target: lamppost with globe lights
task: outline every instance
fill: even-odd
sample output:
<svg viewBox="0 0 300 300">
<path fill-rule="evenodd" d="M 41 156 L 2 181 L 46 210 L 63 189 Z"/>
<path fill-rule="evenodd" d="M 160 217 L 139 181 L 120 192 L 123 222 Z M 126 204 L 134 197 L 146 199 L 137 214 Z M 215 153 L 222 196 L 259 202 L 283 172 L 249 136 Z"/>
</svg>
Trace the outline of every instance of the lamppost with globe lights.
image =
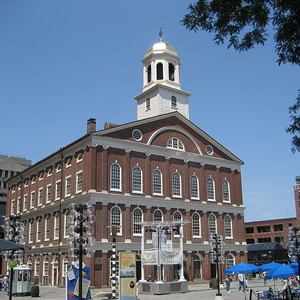
<svg viewBox="0 0 300 300">
<path fill-rule="evenodd" d="M 15 243 L 22 244 L 24 241 L 24 227 L 23 223 L 20 222 L 21 214 L 16 214 L 18 215 L 13 215 L 9 216 L 9 221 L 4 222 L 4 233 L 5 239 L 11 241 Z M 9 284 L 9 300 L 13 299 L 12 298 L 12 292 L 13 274 L 13 270 L 16 265 L 16 261 L 21 262 L 22 260 L 22 251 L 20 250 L 13 250 L 11 251 L 6 251 L 2 254 L 2 258 L 7 261 L 8 259 L 9 261 L 9 265 L 11 265 L 10 269 Z"/>
<path fill-rule="evenodd" d="M 287 245 L 288 247 L 288 254 L 291 262 L 298 262 L 298 274 L 300 277 L 300 227 L 296 227 L 290 226 L 292 227 L 289 227 L 288 237 L 289 241 Z"/>
<path fill-rule="evenodd" d="M 68 215 L 69 231 L 70 236 L 68 240 L 68 244 L 72 247 L 69 248 L 69 254 L 73 257 L 77 257 L 79 262 L 79 287 L 78 294 L 79 300 L 82 300 L 82 275 L 83 255 L 88 257 L 92 257 L 95 251 L 92 247 L 95 243 L 96 239 L 92 236 L 94 232 L 94 228 L 90 225 L 96 222 L 96 218 L 93 214 L 94 210 L 94 206 L 88 203 L 82 204 L 71 203 L 69 206 L 70 214 Z M 87 237 L 83 237 L 85 233 Z"/>
<path fill-rule="evenodd" d="M 219 268 L 219 263 L 223 264 L 224 262 L 224 245 L 223 238 L 221 235 L 213 234 L 211 235 L 210 246 L 211 246 L 210 253 L 211 264 L 216 264 L 217 278 L 218 292 L 216 295 L 216 299 L 223 299 L 222 296 L 222 294 L 220 292 L 220 287 Z"/>
</svg>

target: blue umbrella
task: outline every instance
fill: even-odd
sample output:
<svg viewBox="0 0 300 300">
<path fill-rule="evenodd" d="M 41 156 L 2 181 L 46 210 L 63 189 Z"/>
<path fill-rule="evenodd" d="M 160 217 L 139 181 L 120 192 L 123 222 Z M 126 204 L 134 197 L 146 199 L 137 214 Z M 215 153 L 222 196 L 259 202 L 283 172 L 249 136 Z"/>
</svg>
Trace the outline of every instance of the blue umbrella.
<svg viewBox="0 0 300 300">
<path fill-rule="evenodd" d="M 235 265 L 226 269 L 224 272 L 226 274 L 237 274 L 242 273 L 246 274 L 259 272 L 260 271 L 259 267 L 251 264 L 244 263 L 240 263 L 240 264 Z"/>
<path fill-rule="evenodd" d="M 266 274 L 266 279 L 271 279 L 271 278 L 275 279 L 280 278 L 285 278 L 290 277 L 294 275 L 298 274 L 298 267 L 294 265 L 283 265 L 270 271 Z"/>
<path fill-rule="evenodd" d="M 279 267 L 283 265 L 282 264 L 274 262 L 270 263 L 264 264 L 259 267 L 261 269 L 259 270 L 264 272 L 266 271 L 270 271 Z"/>
</svg>

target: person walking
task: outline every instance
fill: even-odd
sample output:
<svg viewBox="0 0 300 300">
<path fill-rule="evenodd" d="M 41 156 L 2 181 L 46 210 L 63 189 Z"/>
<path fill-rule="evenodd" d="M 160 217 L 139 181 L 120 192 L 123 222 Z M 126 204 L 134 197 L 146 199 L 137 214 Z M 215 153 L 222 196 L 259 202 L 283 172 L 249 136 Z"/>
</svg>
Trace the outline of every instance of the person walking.
<svg viewBox="0 0 300 300">
<path fill-rule="evenodd" d="M 6 274 L 3 278 L 3 291 L 7 291 L 8 287 L 8 278 Z"/>
<path fill-rule="evenodd" d="M 225 280 L 226 285 L 226 289 L 228 293 L 231 292 L 230 289 L 230 284 L 232 280 L 231 276 L 229 275 L 228 274 Z"/>
</svg>

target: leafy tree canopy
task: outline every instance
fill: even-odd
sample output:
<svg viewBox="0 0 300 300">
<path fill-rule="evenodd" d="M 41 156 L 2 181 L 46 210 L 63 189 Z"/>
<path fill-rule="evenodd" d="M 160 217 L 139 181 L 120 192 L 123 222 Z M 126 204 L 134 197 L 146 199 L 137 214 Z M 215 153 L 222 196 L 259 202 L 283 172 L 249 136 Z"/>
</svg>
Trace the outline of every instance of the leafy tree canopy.
<svg viewBox="0 0 300 300">
<path fill-rule="evenodd" d="M 267 30 L 269 25 L 273 25 L 274 31 L 275 50 L 278 56 L 277 64 L 288 63 L 300 65 L 300 0 L 207 0 L 200 0 L 193 4 L 189 4 L 189 12 L 181 22 L 187 29 L 196 31 L 201 30 L 214 33 L 214 39 L 217 44 L 222 44 L 227 40 L 229 48 L 233 47 L 236 51 L 245 51 L 250 49 L 257 45 L 263 45 L 268 37 Z M 285 130 L 294 135 L 292 139 L 292 152 L 300 151 L 300 119 L 299 115 L 300 107 L 300 89 L 299 94 L 294 105 L 289 108 L 290 116 L 292 124 Z"/>
</svg>

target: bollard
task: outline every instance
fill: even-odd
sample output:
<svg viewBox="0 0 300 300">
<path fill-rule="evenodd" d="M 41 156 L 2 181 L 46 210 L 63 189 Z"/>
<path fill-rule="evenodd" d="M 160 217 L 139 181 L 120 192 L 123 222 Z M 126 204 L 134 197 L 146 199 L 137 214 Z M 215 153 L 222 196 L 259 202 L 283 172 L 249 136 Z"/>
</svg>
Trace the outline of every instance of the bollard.
<svg viewBox="0 0 300 300">
<path fill-rule="evenodd" d="M 31 292 L 31 297 L 39 297 L 39 286 L 35 285 L 33 287 L 32 285 Z"/>
</svg>

